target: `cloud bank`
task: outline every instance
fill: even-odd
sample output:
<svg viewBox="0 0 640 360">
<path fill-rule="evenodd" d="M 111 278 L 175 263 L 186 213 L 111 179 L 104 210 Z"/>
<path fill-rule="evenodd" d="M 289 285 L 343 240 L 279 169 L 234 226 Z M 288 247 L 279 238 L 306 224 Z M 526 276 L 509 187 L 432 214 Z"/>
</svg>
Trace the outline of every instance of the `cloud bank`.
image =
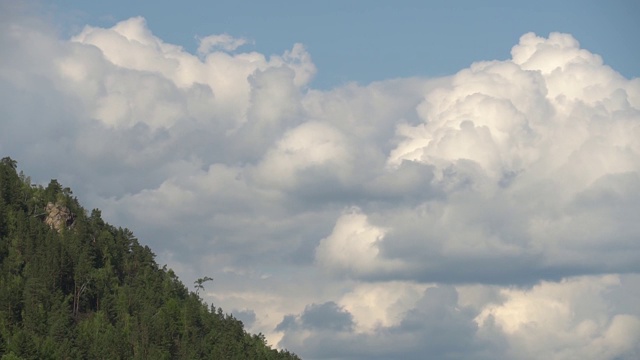
<svg viewBox="0 0 640 360">
<path fill-rule="evenodd" d="M 321 92 L 308 86 L 317 69 L 302 43 L 277 56 L 239 50 L 247 41 L 224 34 L 202 37 L 196 56 L 155 36 L 141 17 L 121 21 L 109 29 L 88 26 L 70 39 L 61 39 L 42 21 L 8 6 L 0 24 L 0 110 L 0 153 L 18 159 L 20 167 L 41 183 L 53 177 L 72 187 L 82 202 L 102 209 L 109 222 L 129 227 L 188 283 L 203 274 L 216 278 L 205 299 L 240 315 L 254 331 L 263 331 L 270 341 L 310 359 L 423 358 L 425 351 L 438 358 L 581 359 L 632 359 L 640 356 L 640 226 L 636 218 L 640 208 L 640 79 L 626 79 L 567 34 L 523 35 L 507 60 L 479 61 L 449 77 L 396 79 L 364 85 L 352 83 Z"/>
</svg>

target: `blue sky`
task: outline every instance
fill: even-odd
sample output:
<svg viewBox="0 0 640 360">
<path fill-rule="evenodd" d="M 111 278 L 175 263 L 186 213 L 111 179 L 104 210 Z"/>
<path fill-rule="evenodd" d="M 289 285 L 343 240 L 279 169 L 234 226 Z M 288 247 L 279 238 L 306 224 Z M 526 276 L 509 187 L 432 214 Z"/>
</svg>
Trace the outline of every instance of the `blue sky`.
<svg viewBox="0 0 640 360">
<path fill-rule="evenodd" d="M 52 177 L 70 188 L 87 209 L 100 208 L 106 221 L 129 229 L 187 284 L 206 275 L 215 279 L 201 294 L 204 300 L 238 316 L 252 333 L 263 332 L 271 345 L 290 349 L 306 359 L 423 359 L 425 353 L 437 358 L 482 359 L 640 359 L 640 201 L 640 77 L 638 1 L 485 2 L 439 2 L 323 1 L 222 2 L 90 1 L 24 2 L 0 1 L 0 154 L 12 157 L 34 183 L 46 185 Z"/>
<path fill-rule="evenodd" d="M 102 26 L 111 26 L 117 21 L 135 16 L 143 16 L 154 33 L 165 41 L 180 45 L 193 53 L 197 47 L 196 36 L 224 33 L 253 40 L 254 44 L 243 48 L 267 54 L 280 54 L 294 43 L 301 43 L 306 46 L 319 70 L 313 86 L 325 88 L 351 81 L 363 83 L 397 77 L 450 75 L 478 60 L 505 59 L 509 57 L 509 50 L 522 34 L 532 31 L 543 37 L 554 31 L 571 33 L 586 48 L 603 56 L 605 62 L 627 77 L 639 76 L 640 72 L 640 45 L 636 38 L 640 31 L 640 2 L 631 0 L 597 1 L 427 1 L 291 1 L 120 1 L 79 1 L 61 0 L 50 6 L 67 32 L 75 32 L 87 23 Z"/>
</svg>

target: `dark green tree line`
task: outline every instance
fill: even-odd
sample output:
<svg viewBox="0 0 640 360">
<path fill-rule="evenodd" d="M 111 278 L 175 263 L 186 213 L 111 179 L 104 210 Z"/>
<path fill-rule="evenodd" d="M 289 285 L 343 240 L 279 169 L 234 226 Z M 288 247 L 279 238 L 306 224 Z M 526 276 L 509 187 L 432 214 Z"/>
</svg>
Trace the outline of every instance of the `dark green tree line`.
<svg viewBox="0 0 640 360">
<path fill-rule="evenodd" d="M 29 178 L 18 172 L 16 160 L 6 157 L 0 161 L 0 359 L 300 359 L 294 354 L 269 348 L 262 334 L 252 335 L 245 331 L 242 322 L 212 305 L 208 307 L 197 294 L 209 277 L 196 280 L 194 292 L 190 292 L 170 269 L 159 267 L 150 248 L 142 245 L 130 230 L 115 227 L 102 220 L 100 210 L 85 211 L 69 189 L 52 179 L 47 187 L 31 185 Z M 59 226 L 51 224 L 54 210 L 62 214 Z"/>
</svg>

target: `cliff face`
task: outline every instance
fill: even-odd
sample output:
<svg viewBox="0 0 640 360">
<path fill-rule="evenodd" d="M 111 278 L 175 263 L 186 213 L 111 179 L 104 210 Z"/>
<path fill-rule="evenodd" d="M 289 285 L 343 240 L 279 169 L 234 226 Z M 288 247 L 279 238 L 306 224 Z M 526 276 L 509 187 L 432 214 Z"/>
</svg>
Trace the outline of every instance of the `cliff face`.
<svg viewBox="0 0 640 360">
<path fill-rule="evenodd" d="M 49 226 L 59 232 L 64 228 L 72 225 L 74 221 L 74 216 L 68 208 L 57 203 L 55 204 L 50 202 L 45 206 L 46 217 L 44 221 Z"/>
</svg>

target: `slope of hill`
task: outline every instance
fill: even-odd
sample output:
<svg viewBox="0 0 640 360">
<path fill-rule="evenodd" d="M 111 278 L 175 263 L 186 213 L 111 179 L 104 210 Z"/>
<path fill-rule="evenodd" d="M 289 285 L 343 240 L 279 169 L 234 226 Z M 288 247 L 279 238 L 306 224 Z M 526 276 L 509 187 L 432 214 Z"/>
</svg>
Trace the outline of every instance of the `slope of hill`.
<svg viewBox="0 0 640 360">
<path fill-rule="evenodd" d="M 47 187 L 32 185 L 29 178 L 16 171 L 16 162 L 6 156 L 0 162 L 0 359 L 300 359 L 294 354 L 269 348 L 262 334 L 251 335 L 244 330 L 242 322 L 213 306 L 208 307 L 196 293 L 188 291 L 171 269 L 157 266 L 152 250 L 140 244 L 130 230 L 115 227 L 103 221 L 99 210 L 85 211 L 70 190 L 52 179 Z"/>
</svg>

